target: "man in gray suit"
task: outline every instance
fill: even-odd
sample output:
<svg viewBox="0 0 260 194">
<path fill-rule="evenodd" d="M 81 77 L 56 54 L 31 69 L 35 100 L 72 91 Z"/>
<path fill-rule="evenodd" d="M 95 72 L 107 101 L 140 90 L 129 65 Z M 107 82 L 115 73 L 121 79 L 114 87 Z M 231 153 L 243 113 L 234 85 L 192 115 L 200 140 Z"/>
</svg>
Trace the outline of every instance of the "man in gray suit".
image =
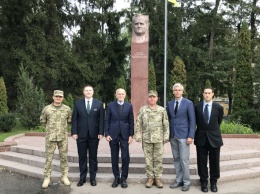
<svg viewBox="0 0 260 194">
<path fill-rule="evenodd" d="M 190 145 L 193 141 L 195 130 L 196 121 L 195 117 L 194 106 L 192 102 L 186 98 L 182 97 L 184 88 L 180 83 L 176 83 L 173 87 L 173 92 L 175 99 L 168 102 L 167 109 L 168 116 L 170 125 L 170 140 L 174 161 L 174 165 L 176 173 L 176 181 L 169 188 L 176 188 L 182 186 L 182 191 L 188 191 L 190 186 L 189 158 L 190 154 Z"/>
</svg>

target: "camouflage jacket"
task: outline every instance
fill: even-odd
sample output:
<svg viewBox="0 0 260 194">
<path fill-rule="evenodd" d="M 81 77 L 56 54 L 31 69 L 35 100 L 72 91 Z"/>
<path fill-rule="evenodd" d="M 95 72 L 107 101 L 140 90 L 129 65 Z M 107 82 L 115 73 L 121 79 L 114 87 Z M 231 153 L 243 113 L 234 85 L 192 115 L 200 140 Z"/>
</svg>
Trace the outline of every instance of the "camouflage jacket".
<svg viewBox="0 0 260 194">
<path fill-rule="evenodd" d="M 143 142 L 150 143 L 158 143 L 164 141 L 168 141 L 169 139 L 169 125 L 168 118 L 166 110 L 162 107 L 158 105 L 157 105 L 155 109 L 150 109 L 149 106 L 143 106 L 139 111 L 136 123 L 136 128 L 135 137 L 137 142 L 142 140 Z"/>
<path fill-rule="evenodd" d="M 62 104 L 61 107 L 57 108 L 52 104 L 50 104 L 43 109 L 40 118 L 40 123 L 45 127 L 47 134 L 46 133 L 46 138 L 51 141 L 59 141 L 64 140 L 67 135 L 68 131 L 68 126 L 71 122 L 72 112 L 69 106 Z"/>
</svg>

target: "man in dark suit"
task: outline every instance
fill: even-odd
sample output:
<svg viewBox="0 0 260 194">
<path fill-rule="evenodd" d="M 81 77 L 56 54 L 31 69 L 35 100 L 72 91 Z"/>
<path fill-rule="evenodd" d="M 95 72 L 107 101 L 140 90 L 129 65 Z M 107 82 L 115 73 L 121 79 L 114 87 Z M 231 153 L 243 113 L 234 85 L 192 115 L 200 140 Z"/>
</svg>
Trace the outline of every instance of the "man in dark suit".
<svg viewBox="0 0 260 194">
<path fill-rule="evenodd" d="M 182 186 L 182 191 L 188 191 L 190 187 L 190 177 L 189 164 L 190 148 L 190 144 L 192 144 L 194 136 L 196 122 L 193 103 L 189 100 L 183 97 L 182 98 L 184 87 L 180 83 L 176 83 L 173 87 L 173 92 L 175 99 L 168 102 L 167 109 L 168 116 L 170 125 L 170 140 L 174 161 L 174 165 L 176 173 L 176 178 L 175 182 L 169 188 L 176 188 Z"/>
<path fill-rule="evenodd" d="M 116 96 L 117 100 L 109 104 L 106 111 L 105 128 L 105 132 L 106 140 L 109 141 L 111 152 L 112 168 L 114 177 L 114 181 L 112 185 L 113 188 L 117 187 L 121 183 L 121 188 L 127 188 L 127 184 L 126 180 L 128 176 L 128 172 L 130 159 L 129 152 L 129 144 L 131 144 L 133 140 L 134 130 L 134 122 L 133 109 L 130 103 L 124 101 L 125 97 L 126 97 L 126 93 L 124 89 L 120 88 L 116 90 Z M 121 149 L 122 167 L 122 172 L 120 177 L 119 166 L 119 148 Z"/>
<path fill-rule="evenodd" d="M 92 86 L 86 85 L 83 90 L 83 95 L 84 93 L 85 98 L 76 101 L 73 112 L 72 119 L 72 126 L 71 135 L 77 142 L 78 153 L 79 159 L 80 179 L 77 186 L 82 186 L 86 181 L 86 176 L 88 171 L 87 162 L 87 153 L 89 153 L 89 161 L 90 183 L 92 186 L 96 186 L 96 173 L 98 169 L 98 165 L 97 156 L 99 140 L 103 137 L 104 133 L 104 111 L 102 102 L 93 98 L 94 90 Z"/>
<path fill-rule="evenodd" d="M 213 95 L 214 97 L 214 92 L 212 88 L 205 88 L 203 93 L 204 101 L 195 105 L 195 112 L 197 124 L 197 128 L 195 133 L 195 137 L 194 144 L 196 145 L 197 155 L 198 174 L 199 174 L 201 185 L 201 190 L 204 192 L 208 192 L 208 178 L 207 157 L 209 156 L 210 177 L 211 189 L 212 192 L 218 192 L 217 184 L 217 180 L 220 176 L 220 148 L 223 144 L 223 142 L 220 129 L 220 125 L 222 121 L 223 115 L 224 114 L 222 106 L 212 101 Z"/>
</svg>

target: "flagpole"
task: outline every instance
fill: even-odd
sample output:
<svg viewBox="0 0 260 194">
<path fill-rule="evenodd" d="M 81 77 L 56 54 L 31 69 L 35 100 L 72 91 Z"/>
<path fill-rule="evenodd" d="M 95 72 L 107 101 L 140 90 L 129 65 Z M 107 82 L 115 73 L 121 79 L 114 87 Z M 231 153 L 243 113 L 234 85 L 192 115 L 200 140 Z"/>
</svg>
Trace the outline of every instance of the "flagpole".
<svg viewBox="0 0 260 194">
<path fill-rule="evenodd" d="M 165 30 L 164 45 L 164 106 L 166 109 L 166 101 L 167 97 L 166 94 L 167 78 L 167 22 L 168 6 L 168 0 L 165 0 L 165 28 L 164 32 Z"/>
</svg>

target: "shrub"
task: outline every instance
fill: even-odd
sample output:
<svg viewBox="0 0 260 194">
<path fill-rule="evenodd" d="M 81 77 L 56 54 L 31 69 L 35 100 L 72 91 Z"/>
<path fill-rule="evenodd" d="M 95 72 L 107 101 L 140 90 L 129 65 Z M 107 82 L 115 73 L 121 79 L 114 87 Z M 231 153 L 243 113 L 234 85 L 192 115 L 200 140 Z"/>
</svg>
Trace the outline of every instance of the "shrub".
<svg viewBox="0 0 260 194">
<path fill-rule="evenodd" d="M 0 115 L 0 132 L 9 132 L 15 127 L 16 123 L 16 119 L 14 115 L 9 113 L 5 114 Z"/>
<path fill-rule="evenodd" d="M 34 128 L 40 124 L 39 120 L 41 112 L 44 107 L 45 103 L 45 96 L 43 90 L 34 85 L 33 80 L 26 71 L 26 69 L 22 66 L 18 75 L 17 87 L 18 89 L 18 95 L 17 110 L 19 114 L 21 123 L 24 127 Z"/>
<path fill-rule="evenodd" d="M 249 125 L 254 131 L 260 131 L 260 110 L 258 109 L 248 109 L 248 110 L 237 112 L 237 113 L 232 115 L 232 121 L 238 121 L 245 125 Z"/>
<path fill-rule="evenodd" d="M 63 103 L 64 104 L 70 107 L 72 111 L 74 107 L 74 100 L 71 94 L 69 93 L 67 97 L 68 98 L 64 98 Z"/>
<path fill-rule="evenodd" d="M 0 114 L 4 114 L 8 113 L 7 98 L 7 96 L 6 89 L 4 80 L 1 76 L 0 79 Z"/>
<path fill-rule="evenodd" d="M 252 129 L 251 128 L 239 123 L 232 122 L 228 122 L 224 120 L 221 125 L 220 128 L 221 128 L 221 132 L 224 134 L 252 134 L 254 133 Z"/>
</svg>

